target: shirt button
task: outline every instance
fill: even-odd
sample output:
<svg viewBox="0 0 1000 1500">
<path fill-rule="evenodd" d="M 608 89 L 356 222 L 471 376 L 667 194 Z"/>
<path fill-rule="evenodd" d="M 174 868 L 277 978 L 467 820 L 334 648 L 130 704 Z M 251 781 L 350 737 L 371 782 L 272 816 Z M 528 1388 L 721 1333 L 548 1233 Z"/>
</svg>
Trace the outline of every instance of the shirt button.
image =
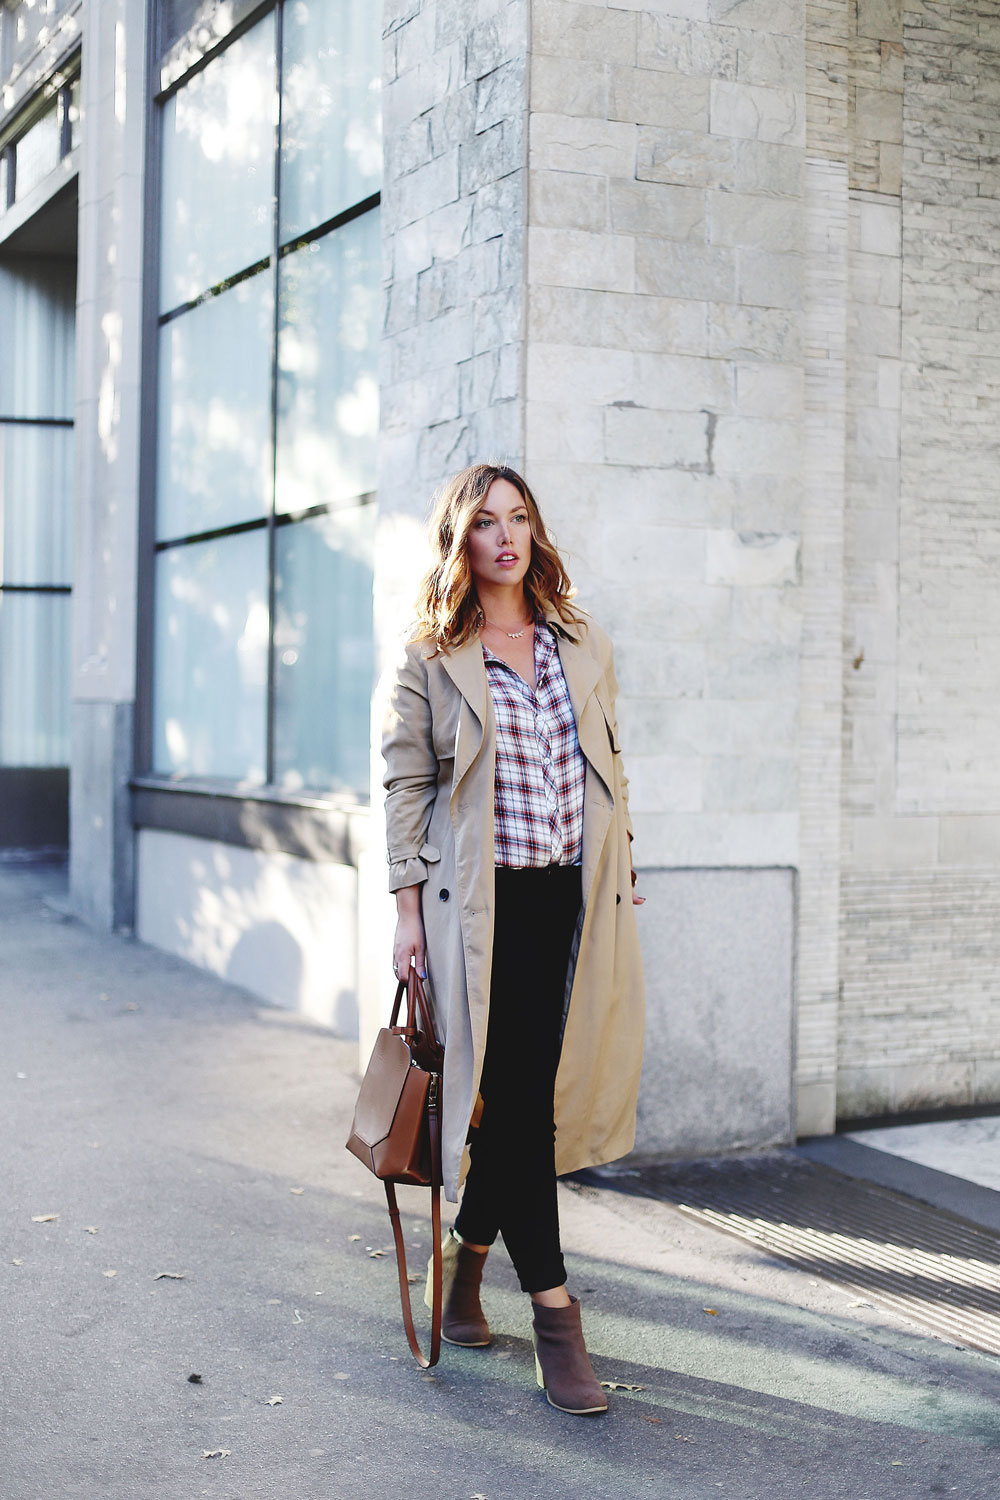
<svg viewBox="0 0 1000 1500">
<path fill-rule="evenodd" d="M 450 897 L 450 892 L 447 888 L 443 888 L 439 893 L 439 900 L 446 903 Z"/>
</svg>

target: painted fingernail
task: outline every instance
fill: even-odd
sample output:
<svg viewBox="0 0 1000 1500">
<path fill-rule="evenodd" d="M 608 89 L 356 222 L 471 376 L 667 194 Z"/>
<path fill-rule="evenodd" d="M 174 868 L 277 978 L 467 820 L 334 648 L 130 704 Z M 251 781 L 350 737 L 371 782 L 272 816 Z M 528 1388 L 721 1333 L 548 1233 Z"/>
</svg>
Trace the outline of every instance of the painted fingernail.
<svg viewBox="0 0 1000 1500">
<path fill-rule="evenodd" d="M 426 971 L 422 969 L 419 971 L 419 975 L 422 979 L 426 978 Z"/>
</svg>

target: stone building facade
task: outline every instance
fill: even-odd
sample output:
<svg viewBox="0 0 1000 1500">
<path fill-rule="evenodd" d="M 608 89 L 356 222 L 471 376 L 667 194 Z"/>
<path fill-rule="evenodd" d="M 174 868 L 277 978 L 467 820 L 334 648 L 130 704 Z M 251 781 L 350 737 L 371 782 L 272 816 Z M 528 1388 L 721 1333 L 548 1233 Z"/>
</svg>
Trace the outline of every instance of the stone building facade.
<svg viewBox="0 0 1000 1500">
<path fill-rule="evenodd" d="M 26 408 L 0 355 L 0 442 L 27 418 L 74 422 L 76 546 L 72 582 L 70 848 L 73 904 L 95 924 L 122 927 L 367 1042 L 383 1013 L 390 913 L 379 824 L 379 760 L 358 708 L 407 624 L 429 496 L 461 464 L 493 456 L 524 471 L 564 552 L 581 599 L 614 635 L 640 879 L 650 1020 L 637 1147 L 683 1154 L 831 1131 L 837 1118 L 1000 1100 L 1000 771 L 991 750 L 1000 715 L 1000 606 L 993 578 L 1000 304 L 1000 7 L 870 0 L 386 0 L 380 29 L 369 6 L 326 0 L 303 38 L 294 4 L 48 0 L 51 17 L 32 35 L 25 5 L 5 2 L 0 45 L 0 342 L 18 356 L 33 347 L 24 278 L 48 268 L 50 310 L 75 259 L 75 397 L 49 372 Z M 171 121 L 200 107 L 183 162 L 197 184 L 253 133 L 245 91 L 275 57 L 275 167 L 244 152 L 246 248 L 163 302 L 173 221 L 197 234 L 211 197 L 172 197 Z M 247 302 L 272 277 L 271 392 L 236 391 L 221 367 L 184 388 L 184 331 Z M 68 113 L 55 163 L 19 198 L 15 158 L 47 98 Z M 259 449 L 270 476 L 259 515 L 239 496 L 213 521 L 203 475 L 228 473 Z M 1 778 L 32 773 L 35 802 L 59 796 L 50 745 L 25 767 L 0 731 Z M 206 691 L 177 641 L 205 642 L 206 620 L 219 628 Z M 259 533 L 270 561 L 256 583 L 238 573 L 239 548 Z M 330 752 L 309 717 L 331 681 Z M 6 566 L 0 598 L 0 662 L 14 591 Z M 376 96 L 382 101 L 380 168 L 371 166 Z M 163 518 L 183 500 L 195 520 L 171 532 Z M 311 300 L 305 267 L 333 267 Z M 352 620 L 350 662 L 329 643 Z M 274 234 L 251 249 L 273 197 Z M 17 518 L 9 463 L 0 505 Z M 213 685 L 229 706 L 225 725 L 213 720 Z M 181 564 L 203 557 L 198 594 Z"/>
</svg>

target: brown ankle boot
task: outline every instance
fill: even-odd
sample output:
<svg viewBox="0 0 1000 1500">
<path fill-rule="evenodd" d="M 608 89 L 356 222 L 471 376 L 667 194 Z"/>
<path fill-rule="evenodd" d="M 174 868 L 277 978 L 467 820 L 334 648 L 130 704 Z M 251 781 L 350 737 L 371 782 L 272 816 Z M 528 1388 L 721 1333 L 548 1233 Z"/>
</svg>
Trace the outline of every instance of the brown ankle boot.
<svg viewBox="0 0 1000 1500">
<path fill-rule="evenodd" d="M 442 1297 L 442 1337 L 447 1342 L 466 1347 L 482 1347 L 490 1344 L 490 1330 L 480 1304 L 480 1285 L 487 1252 L 473 1252 L 456 1236 L 453 1230 L 449 1230 L 442 1243 Z M 429 1261 L 425 1302 L 428 1307 L 433 1306 L 433 1258 Z"/>
<path fill-rule="evenodd" d="M 599 1414 L 607 1411 L 608 1401 L 594 1374 L 583 1338 L 579 1300 L 573 1297 L 568 1307 L 549 1307 L 533 1302 L 533 1337 L 538 1387 L 545 1389 L 550 1405 L 572 1414 Z"/>
</svg>

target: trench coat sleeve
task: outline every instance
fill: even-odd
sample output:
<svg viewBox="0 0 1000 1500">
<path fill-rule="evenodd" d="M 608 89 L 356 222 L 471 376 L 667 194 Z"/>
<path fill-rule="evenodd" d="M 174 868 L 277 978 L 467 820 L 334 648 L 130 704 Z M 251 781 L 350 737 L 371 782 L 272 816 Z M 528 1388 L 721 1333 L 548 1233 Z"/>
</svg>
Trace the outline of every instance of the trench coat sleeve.
<svg viewBox="0 0 1000 1500">
<path fill-rule="evenodd" d="M 383 781 L 387 793 L 385 811 L 389 869 L 389 888 L 391 892 L 426 881 L 428 873 L 423 853 L 437 787 L 439 767 L 433 746 L 432 713 L 428 696 L 426 666 L 417 645 L 411 642 L 395 671 L 383 725 L 382 753 L 387 765 Z"/>
</svg>

